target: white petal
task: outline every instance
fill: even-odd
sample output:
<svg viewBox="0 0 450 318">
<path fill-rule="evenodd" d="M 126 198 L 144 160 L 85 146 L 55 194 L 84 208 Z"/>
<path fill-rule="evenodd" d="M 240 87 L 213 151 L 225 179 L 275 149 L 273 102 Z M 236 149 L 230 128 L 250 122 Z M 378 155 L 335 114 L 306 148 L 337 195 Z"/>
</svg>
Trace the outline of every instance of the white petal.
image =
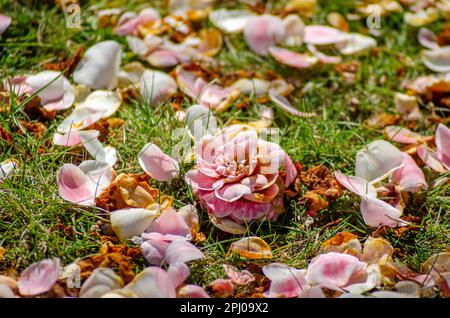
<svg viewBox="0 0 450 318">
<path fill-rule="evenodd" d="M 250 17 L 252 17 L 256 15 L 250 11 L 246 10 L 230 10 L 223 8 L 221 8 L 214 11 L 210 12 L 209 17 L 210 21 L 219 29 L 226 33 L 239 33 L 243 31 Z"/>
</svg>

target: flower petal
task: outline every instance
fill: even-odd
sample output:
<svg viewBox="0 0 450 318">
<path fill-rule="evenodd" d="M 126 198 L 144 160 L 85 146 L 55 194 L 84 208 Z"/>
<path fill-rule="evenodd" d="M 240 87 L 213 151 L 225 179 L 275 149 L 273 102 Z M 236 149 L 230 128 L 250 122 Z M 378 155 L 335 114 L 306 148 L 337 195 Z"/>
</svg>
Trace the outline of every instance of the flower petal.
<svg viewBox="0 0 450 318">
<path fill-rule="evenodd" d="M 177 91 L 177 85 L 175 80 L 169 75 L 165 73 L 160 71 L 146 70 L 143 74 L 140 84 L 140 92 L 145 101 L 148 101 L 151 106 L 152 106 L 165 101 L 174 95 Z"/>
<path fill-rule="evenodd" d="M 304 29 L 305 34 L 303 41 L 308 44 L 319 45 L 328 45 L 343 42 L 347 40 L 346 34 L 337 29 L 328 26 L 318 25 L 307 25 Z"/>
<path fill-rule="evenodd" d="M 260 16 L 250 18 L 244 30 L 244 37 L 246 42 L 252 51 L 259 55 L 265 56 L 269 53 L 268 49 L 276 44 L 278 40 L 282 38 L 284 31 L 284 26 L 281 19 L 275 16 L 265 14 Z"/>
<path fill-rule="evenodd" d="M 250 18 L 254 17 L 256 15 L 250 11 L 246 10 L 229 10 L 225 8 L 220 8 L 209 13 L 209 19 L 213 25 L 221 30 L 226 33 L 239 33 L 243 31 L 247 24 Z"/>
<path fill-rule="evenodd" d="M 366 224 L 372 227 L 377 227 L 381 225 L 385 225 L 391 227 L 395 227 L 406 223 L 400 219 L 401 211 L 397 209 L 385 202 L 379 199 L 371 197 L 364 197 L 361 202 L 361 207 L 360 205 L 362 215 Z"/>
<path fill-rule="evenodd" d="M 60 258 L 55 258 L 53 259 L 45 259 L 39 262 L 34 263 L 22 272 L 18 281 L 18 285 L 19 291 L 22 296 L 33 296 L 41 294 L 49 291 L 56 282 L 58 280 L 60 268 Z"/>
<path fill-rule="evenodd" d="M 148 228 L 148 231 L 152 232 L 156 232 L 160 233 L 164 235 L 167 234 L 171 234 L 183 237 L 187 237 L 190 236 L 191 232 L 189 227 L 177 211 L 171 208 L 168 208 L 163 211 L 161 215 L 154 220 Z"/>
<path fill-rule="evenodd" d="M 149 175 L 155 179 L 159 181 L 169 181 L 173 179 L 178 175 L 179 171 L 179 166 L 177 162 L 173 159 L 161 151 L 159 147 L 152 143 L 148 143 L 143 147 L 138 156 L 139 158 L 139 162 L 143 170 Z"/>
<path fill-rule="evenodd" d="M 348 176 L 336 171 L 334 172 L 334 176 L 339 183 L 340 184 L 347 189 L 361 197 L 377 197 L 377 192 L 373 185 L 364 179 L 360 177 L 352 176 Z"/>
<path fill-rule="evenodd" d="M 339 50 L 341 54 L 348 55 L 352 55 L 360 53 L 370 49 L 376 47 L 377 43 L 375 39 L 369 36 L 367 36 L 357 33 L 350 33 L 346 35 L 346 40 L 343 42 L 336 45 L 337 49 Z"/>
<path fill-rule="evenodd" d="M 272 258 L 272 254 L 270 246 L 260 237 L 247 237 L 232 243 L 230 247 L 230 250 L 235 253 L 242 257 L 250 259 L 261 259 Z"/>
<path fill-rule="evenodd" d="M 268 49 L 268 50 L 274 59 L 283 64 L 299 69 L 309 68 L 316 64 L 319 61 L 317 57 L 306 54 L 298 53 L 290 50 L 277 47 L 273 46 Z"/>
<path fill-rule="evenodd" d="M 12 18 L 6 15 L 2 14 L 0 14 L 0 36 L 7 30 L 10 25 L 12 21 Z"/>
<path fill-rule="evenodd" d="M 289 101 L 283 96 L 280 95 L 273 90 L 269 90 L 269 95 L 272 101 L 283 110 L 295 116 L 304 117 L 312 117 L 316 115 L 315 113 L 300 112 L 300 111 L 293 107 Z"/>
<path fill-rule="evenodd" d="M 304 292 L 307 287 L 307 282 L 302 270 L 299 270 L 281 263 L 273 263 L 263 267 L 262 270 L 265 276 L 271 281 L 270 288 L 265 294 L 265 297 L 271 298 L 280 297 L 285 297 L 289 298 L 294 297 L 298 297 Z"/>
<path fill-rule="evenodd" d="M 239 183 L 236 183 L 232 184 L 227 184 L 220 188 L 215 190 L 215 195 L 220 199 L 227 202 L 233 202 L 237 200 L 238 200 L 245 195 L 248 195 L 252 193 L 251 189 L 247 186 Z"/>
<path fill-rule="evenodd" d="M 412 158 L 412 157 L 405 153 L 403 153 L 403 166 L 399 169 L 394 172 L 392 176 L 392 181 L 400 187 L 400 191 L 414 192 L 420 189 L 427 189 L 427 185 L 424 174 Z"/>
<path fill-rule="evenodd" d="M 426 67 L 431 70 L 437 72 L 445 73 L 446 72 L 450 72 L 450 46 L 446 46 L 438 49 L 432 50 L 425 50 L 421 52 L 422 60 Z"/>
<path fill-rule="evenodd" d="M 210 297 L 202 287 L 196 285 L 192 285 L 190 284 L 184 286 L 178 290 L 178 298 L 210 298 Z"/>
<path fill-rule="evenodd" d="M 418 36 L 418 42 L 423 46 L 428 49 L 433 50 L 437 49 L 441 46 L 437 43 L 437 36 L 430 30 L 426 28 L 423 27 L 419 29 Z"/>
<path fill-rule="evenodd" d="M 191 261 L 199 259 L 204 257 L 204 254 L 196 247 L 190 243 L 183 239 L 179 239 L 173 241 L 168 247 L 165 254 L 165 261 L 169 264 L 185 263 Z"/>
<path fill-rule="evenodd" d="M 157 208 L 151 210 L 139 208 L 135 208 L 116 210 L 110 214 L 111 227 L 119 238 L 119 239 L 123 241 L 131 238 L 135 236 L 140 235 L 150 226 L 159 213 L 159 207 L 155 207 Z"/>
<path fill-rule="evenodd" d="M 385 132 L 389 139 L 395 142 L 396 142 L 404 144 L 415 144 L 423 140 L 423 136 L 417 133 L 415 133 L 410 130 L 409 129 L 398 126 L 389 126 L 385 128 Z"/>
</svg>

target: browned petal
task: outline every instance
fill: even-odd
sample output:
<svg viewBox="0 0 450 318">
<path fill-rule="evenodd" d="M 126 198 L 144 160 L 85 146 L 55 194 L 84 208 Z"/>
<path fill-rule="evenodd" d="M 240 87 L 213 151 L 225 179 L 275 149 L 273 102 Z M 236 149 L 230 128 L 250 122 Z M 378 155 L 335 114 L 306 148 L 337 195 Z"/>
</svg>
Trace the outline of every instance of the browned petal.
<svg viewBox="0 0 450 318">
<path fill-rule="evenodd" d="M 231 244 L 230 249 L 232 252 L 237 254 L 242 257 L 250 259 L 268 259 L 272 258 L 272 252 L 270 247 L 262 238 L 258 237 L 247 237 L 242 239 Z"/>
<path fill-rule="evenodd" d="M 199 37 L 202 41 L 202 44 L 198 47 L 199 51 L 203 53 L 208 56 L 212 57 L 216 55 L 221 49 L 223 44 L 223 38 L 222 33 L 218 30 L 214 28 L 210 28 L 206 29 L 202 29 L 199 33 Z"/>
</svg>

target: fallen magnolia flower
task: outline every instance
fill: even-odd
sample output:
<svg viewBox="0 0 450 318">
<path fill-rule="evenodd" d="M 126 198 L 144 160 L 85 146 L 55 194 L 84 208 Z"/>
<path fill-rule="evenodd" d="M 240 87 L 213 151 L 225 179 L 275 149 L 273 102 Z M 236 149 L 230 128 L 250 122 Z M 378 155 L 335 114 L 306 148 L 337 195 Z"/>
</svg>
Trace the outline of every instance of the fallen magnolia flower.
<svg viewBox="0 0 450 318">
<path fill-rule="evenodd" d="M 178 174 L 180 170 L 178 162 L 167 155 L 161 151 L 159 147 L 152 143 L 148 143 L 143 147 L 138 156 L 139 160 L 139 163 L 144 171 L 153 178 L 160 182 L 165 181 L 169 181 L 175 178 Z"/>
<path fill-rule="evenodd" d="M 15 160 L 11 159 L 9 159 L 0 163 L 0 182 L 8 177 L 19 167 L 19 163 Z"/>
<path fill-rule="evenodd" d="M 19 293 L 23 296 L 34 296 L 45 293 L 51 289 L 53 285 L 57 282 L 59 276 L 60 268 L 60 261 L 58 257 L 53 259 L 45 259 L 39 262 L 34 263 L 22 272 L 20 276 L 18 281 L 18 285 Z"/>
<path fill-rule="evenodd" d="M 377 190 L 374 186 L 389 177 L 390 182 L 394 184 L 397 191 L 414 191 L 427 188 L 424 174 L 408 154 L 403 153 L 387 141 L 379 140 L 367 145 L 365 149 L 358 152 L 355 167 L 355 176 L 347 176 L 338 172 L 334 173 L 336 179 L 341 185 L 362 198 L 361 205 L 361 212 L 366 224 L 373 227 L 384 225 L 394 227 L 405 223 L 400 218 L 401 214 L 400 205 L 398 202 L 396 207 L 391 205 L 382 200 L 377 198 L 377 192 L 385 191 L 383 185 Z"/>
<path fill-rule="evenodd" d="M 64 164 L 59 170 L 57 176 L 57 182 L 59 194 L 63 199 L 76 204 L 87 206 L 91 206 L 95 205 L 95 200 L 111 182 L 115 177 L 115 171 L 109 164 L 92 160 L 82 162 L 78 167 L 72 164 Z"/>
<path fill-rule="evenodd" d="M 397 126 L 387 126 L 384 131 L 389 140 L 399 143 L 404 144 L 416 144 L 423 143 L 433 138 L 429 137 L 423 136 L 408 129 L 403 127 Z"/>
<path fill-rule="evenodd" d="M 121 56 L 122 50 L 120 45 L 118 42 L 109 40 L 97 43 L 89 48 L 85 53 L 82 60 L 80 62 L 74 72 L 73 78 L 76 83 L 85 85 L 93 89 L 105 89 L 109 90 L 115 88 L 117 84 L 117 77 L 121 62 Z"/>
<path fill-rule="evenodd" d="M 195 148 L 197 167 L 187 172 L 185 176 L 186 182 L 191 185 L 210 215 L 220 218 L 228 217 L 240 223 L 257 219 L 268 219 L 275 220 L 283 210 L 282 199 L 284 188 L 293 182 L 297 173 L 292 161 L 279 145 L 259 139 L 255 131 L 241 125 L 233 125 L 222 130 L 219 136 L 206 135 L 198 143 Z M 278 172 L 281 166 L 285 168 L 286 175 L 282 178 Z"/>
<path fill-rule="evenodd" d="M 437 172 L 442 173 L 450 170 L 450 129 L 443 124 L 439 124 L 436 130 L 435 134 L 435 138 L 436 150 L 434 151 L 429 148 L 426 144 L 422 144 L 418 146 L 417 151 L 419 157 L 423 160 L 426 165 Z"/>
<path fill-rule="evenodd" d="M 0 36 L 7 30 L 10 25 L 12 21 L 11 17 L 8 16 L 3 14 L 0 14 Z"/>
</svg>

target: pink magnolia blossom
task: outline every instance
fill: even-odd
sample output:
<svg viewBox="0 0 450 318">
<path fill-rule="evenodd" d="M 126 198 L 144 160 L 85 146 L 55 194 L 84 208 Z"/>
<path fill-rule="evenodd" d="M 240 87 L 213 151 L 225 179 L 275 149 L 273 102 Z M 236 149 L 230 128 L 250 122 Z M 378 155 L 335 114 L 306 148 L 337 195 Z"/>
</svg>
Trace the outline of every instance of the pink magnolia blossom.
<svg viewBox="0 0 450 318">
<path fill-rule="evenodd" d="M 418 147 L 418 154 L 420 158 L 424 161 L 427 166 L 436 171 L 440 173 L 443 173 L 450 170 L 450 129 L 443 124 L 439 124 L 436 130 L 435 137 L 436 150 L 434 151 L 429 148 L 426 144 L 423 144 Z"/>
<path fill-rule="evenodd" d="M 198 143 L 195 151 L 196 155 L 197 167 L 186 173 L 185 180 L 194 188 L 200 199 L 210 214 L 218 218 L 228 217 L 240 223 L 257 219 L 268 219 L 275 220 L 282 211 L 282 194 L 285 187 L 292 183 L 296 175 L 296 170 L 290 158 L 279 145 L 259 139 L 254 130 L 245 130 L 243 126 L 235 125 L 224 129 L 220 136 L 205 135 Z M 279 171 L 283 165 L 286 173 L 282 179 Z"/>
<path fill-rule="evenodd" d="M 24 296 L 33 296 L 41 294 L 49 291 L 56 282 L 58 280 L 60 268 L 60 261 L 58 257 L 53 259 L 46 259 L 39 262 L 34 263 L 22 272 L 18 281 L 18 286 L 20 294 Z"/>
</svg>

